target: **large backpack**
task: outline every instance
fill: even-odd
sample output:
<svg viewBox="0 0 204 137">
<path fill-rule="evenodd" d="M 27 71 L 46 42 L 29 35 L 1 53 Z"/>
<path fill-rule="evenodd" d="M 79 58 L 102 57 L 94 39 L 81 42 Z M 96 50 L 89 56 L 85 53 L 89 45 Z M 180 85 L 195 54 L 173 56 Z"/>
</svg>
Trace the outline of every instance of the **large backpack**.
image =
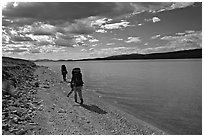
<svg viewBox="0 0 204 137">
<path fill-rule="evenodd" d="M 71 84 L 72 88 L 74 86 L 83 86 L 84 83 L 82 79 L 82 76 L 80 68 L 74 68 L 72 71 L 72 79 Z"/>
</svg>

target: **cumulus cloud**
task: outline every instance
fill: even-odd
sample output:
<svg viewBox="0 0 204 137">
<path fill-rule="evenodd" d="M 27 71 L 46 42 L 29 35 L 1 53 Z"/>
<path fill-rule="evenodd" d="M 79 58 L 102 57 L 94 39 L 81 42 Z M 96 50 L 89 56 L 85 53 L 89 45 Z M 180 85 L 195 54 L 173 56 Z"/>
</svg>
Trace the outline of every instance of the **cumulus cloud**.
<svg viewBox="0 0 204 137">
<path fill-rule="evenodd" d="M 60 38 L 58 38 L 55 40 L 55 44 L 59 46 L 69 47 L 73 47 L 74 43 L 75 44 L 72 40 L 68 40 Z"/>
<path fill-rule="evenodd" d="M 99 26 L 95 28 L 97 28 L 96 31 L 97 32 L 103 33 L 107 33 L 107 30 L 109 30 L 122 29 L 130 26 L 134 26 L 135 25 L 130 25 L 130 22 L 129 22 L 125 20 L 121 20 L 121 22 L 112 23 L 110 22 L 108 23 L 105 21 L 101 24 L 98 23 Z"/>
<path fill-rule="evenodd" d="M 124 39 L 120 38 L 112 38 L 115 40 L 122 41 Z"/>
<path fill-rule="evenodd" d="M 3 49 L 3 52 L 7 52 L 18 53 L 27 52 L 29 50 L 20 48 L 14 47 L 16 48 L 12 47 L 14 48 L 7 49 Z"/>
<path fill-rule="evenodd" d="M 167 10 L 171 10 L 179 8 L 184 8 L 190 6 L 194 4 L 194 2 L 175 2 L 177 3 L 173 3 L 170 7 L 166 8 Z"/>
<path fill-rule="evenodd" d="M 84 46 L 87 44 L 83 41 L 97 42 L 97 39 L 89 38 L 85 36 L 90 35 L 95 32 L 102 33 L 106 33 L 111 30 L 123 29 L 130 26 L 132 26 L 129 21 L 123 20 L 118 21 L 119 17 L 130 15 L 138 14 L 145 11 L 150 12 L 161 12 L 167 10 L 172 10 L 178 8 L 182 8 L 193 5 L 193 3 L 166 3 L 168 2 L 160 3 L 151 3 L 147 2 L 143 3 L 135 2 L 136 3 L 127 2 L 123 2 L 119 3 L 115 2 L 107 2 L 109 3 L 101 2 L 35 2 L 21 2 L 17 3 L 9 2 L 2 10 L 2 25 L 3 31 L 2 40 L 2 44 L 17 43 L 40 46 L 47 46 L 54 45 L 59 46 L 55 48 L 65 47 L 69 47 Z M 142 40 L 138 37 L 132 37 L 125 42 L 129 43 L 134 42 L 136 43 Z M 150 21 L 155 22 L 153 23 L 160 21 L 159 17 L 153 17 Z M 40 51 L 44 52 L 45 50 Z"/>
<path fill-rule="evenodd" d="M 129 43 L 137 43 L 141 42 L 141 38 L 139 37 L 128 37 L 128 40 L 124 42 Z"/>
<path fill-rule="evenodd" d="M 30 49 L 29 52 L 32 53 L 41 53 L 40 49 Z"/>
<path fill-rule="evenodd" d="M 193 30 L 186 30 L 185 32 L 190 34 L 191 33 L 195 33 L 195 31 Z"/>
<path fill-rule="evenodd" d="M 153 19 L 145 19 L 146 22 L 148 22 L 152 21 L 153 23 L 161 21 L 160 18 L 156 17 L 151 18 Z"/>
<path fill-rule="evenodd" d="M 167 52 L 183 50 L 194 49 L 201 48 L 202 46 L 202 32 L 200 31 L 191 31 L 191 33 L 186 32 L 182 32 L 185 34 L 180 35 L 176 34 L 175 36 L 165 36 L 160 39 L 165 40 L 167 40 L 168 41 L 166 45 L 161 45 L 156 47 L 152 47 L 143 49 L 140 50 L 139 53 L 146 54 L 150 53 Z"/>
<path fill-rule="evenodd" d="M 89 51 L 94 51 L 94 48 L 90 48 Z"/>
<path fill-rule="evenodd" d="M 108 43 L 105 45 L 110 46 L 115 45 L 115 43 Z"/>
<path fill-rule="evenodd" d="M 11 40 L 15 42 L 29 41 L 34 41 L 29 37 L 28 37 L 21 35 L 15 35 L 11 37 Z"/>
<path fill-rule="evenodd" d="M 131 13 L 134 11 L 134 7 L 129 3 L 116 3 L 110 2 L 112 3 L 91 2 L 79 2 L 81 3 L 75 2 L 45 2 L 32 2 L 23 3 L 25 2 L 22 2 L 18 3 L 18 6 L 13 6 L 13 3 L 9 3 L 6 8 L 4 8 L 2 12 L 4 16 L 9 17 L 31 18 L 42 20 L 51 20 L 49 21 L 58 20 L 68 20 L 72 21 L 76 19 L 80 19 L 92 16 L 102 16 L 113 17 Z"/>
<path fill-rule="evenodd" d="M 169 36 L 165 36 L 160 39 L 165 40 L 169 41 L 166 46 L 173 47 L 180 47 L 189 49 L 190 48 L 200 48 L 202 45 L 202 32 L 200 31 L 192 33 L 187 33 L 187 31 L 185 35 Z"/>
<path fill-rule="evenodd" d="M 107 18 L 101 18 L 99 19 L 98 19 L 92 22 L 92 25 L 95 26 L 100 26 L 111 22 L 113 19 Z"/>
<path fill-rule="evenodd" d="M 181 36 L 186 34 L 184 33 L 179 32 L 177 33 L 176 34 L 176 35 L 180 35 Z"/>
<path fill-rule="evenodd" d="M 89 39 L 89 42 L 93 43 L 94 42 L 98 42 L 100 40 L 96 39 Z"/>
<path fill-rule="evenodd" d="M 153 17 L 152 20 L 154 23 L 157 22 L 159 22 L 161 20 L 157 17 Z"/>
<path fill-rule="evenodd" d="M 145 46 L 148 46 L 150 44 L 148 43 L 144 43 Z"/>
<path fill-rule="evenodd" d="M 40 25 L 36 25 L 32 27 L 30 33 L 34 34 L 35 35 L 55 35 L 56 31 L 57 32 L 55 27 L 49 24 L 38 24 Z"/>
<path fill-rule="evenodd" d="M 140 23 L 136 25 L 141 26 L 144 24 Z"/>
<path fill-rule="evenodd" d="M 115 29 L 124 28 L 130 26 L 129 23 L 131 22 L 123 21 L 122 22 L 116 23 L 108 24 L 101 26 L 101 28 L 108 29 Z"/>
<path fill-rule="evenodd" d="M 155 39 L 160 37 L 161 35 L 159 33 L 158 35 L 152 36 L 151 39 Z"/>
<path fill-rule="evenodd" d="M 66 32 L 77 34 L 93 34 L 91 33 L 95 32 L 95 28 L 90 25 L 89 22 L 85 22 L 77 21 L 77 22 L 70 24 L 66 27 L 64 29 L 65 33 Z"/>
<path fill-rule="evenodd" d="M 138 2 L 136 3 L 132 3 L 132 4 L 135 8 L 135 12 L 134 10 L 133 14 L 138 14 L 145 11 L 154 13 L 161 12 L 169 10 L 173 10 L 179 8 L 184 8 L 190 6 L 194 4 L 194 2 Z"/>
<path fill-rule="evenodd" d="M 107 30 L 102 29 L 98 29 L 97 31 L 96 29 L 96 32 L 101 33 L 107 33 Z"/>
</svg>

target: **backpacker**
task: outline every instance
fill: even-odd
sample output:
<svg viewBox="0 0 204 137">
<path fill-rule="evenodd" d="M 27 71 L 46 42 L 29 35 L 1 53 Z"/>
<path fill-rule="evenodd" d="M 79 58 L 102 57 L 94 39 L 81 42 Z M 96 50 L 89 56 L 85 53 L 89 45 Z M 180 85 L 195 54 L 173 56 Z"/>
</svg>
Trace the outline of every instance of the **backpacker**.
<svg viewBox="0 0 204 137">
<path fill-rule="evenodd" d="M 73 89 L 73 86 L 83 86 L 84 83 L 82 79 L 82 76 L 80 68 L 74 68 L 72 71 L 72 75 L 71 86 Z"/>
<path fill-rule="evenodd" d="M 65 65 L 62 65 L 61 68 L 62 75 L 66 75 L 68 73 Z"/>
</svg>

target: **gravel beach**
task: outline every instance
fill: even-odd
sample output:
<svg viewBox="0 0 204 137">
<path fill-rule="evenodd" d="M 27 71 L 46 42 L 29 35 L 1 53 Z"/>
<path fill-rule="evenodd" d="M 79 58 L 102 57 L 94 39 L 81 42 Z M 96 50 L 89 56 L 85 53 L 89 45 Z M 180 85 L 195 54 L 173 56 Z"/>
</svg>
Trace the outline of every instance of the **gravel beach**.
<svg viewBox="0 0 204 137">
<path fill-rule="evenodd" d="M 166 133 L 122 111 L 115 107 L 108 104 L 89 90 L 83 90 L 84 106 L 74 102 L 73 93 L 69 98 L 66 96 L 71 89 L 70 88 L 69 82 L 62 82 L 60 77 L 59 77 L 47 67 L 40 67 L 33 64 L 25 65 L 20 64 L 16 65 L 14 70 L 8 69 L 9 64 L 5 65 L 3 61 L 3 81 L 9 81 L 9 79 L 14 78 L 18 81 L 15 87 L 11 88 L 12 92 L 8 92 L 3 88 L 2 103 L 2 135 L 20 135 L 24 134 L 29 135 L 155 135 L 162 135 Z"/>
</svg>

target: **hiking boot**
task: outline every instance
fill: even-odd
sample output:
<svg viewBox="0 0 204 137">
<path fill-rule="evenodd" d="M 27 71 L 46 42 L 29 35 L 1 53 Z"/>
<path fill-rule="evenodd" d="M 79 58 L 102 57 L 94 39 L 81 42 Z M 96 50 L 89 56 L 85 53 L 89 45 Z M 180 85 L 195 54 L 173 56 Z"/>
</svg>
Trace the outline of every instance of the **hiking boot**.
<svg viewBox="0 0 204 137">
<path fill-rule="evenodd" d="M 83 104 L 83 100 L 82 98 L 80 104 Z"/>
<path fill-rule="evenodd" d="M 67 96 L 68 98 L 72 93 L 72 91 L 70 91 Z"/>
</svg>

